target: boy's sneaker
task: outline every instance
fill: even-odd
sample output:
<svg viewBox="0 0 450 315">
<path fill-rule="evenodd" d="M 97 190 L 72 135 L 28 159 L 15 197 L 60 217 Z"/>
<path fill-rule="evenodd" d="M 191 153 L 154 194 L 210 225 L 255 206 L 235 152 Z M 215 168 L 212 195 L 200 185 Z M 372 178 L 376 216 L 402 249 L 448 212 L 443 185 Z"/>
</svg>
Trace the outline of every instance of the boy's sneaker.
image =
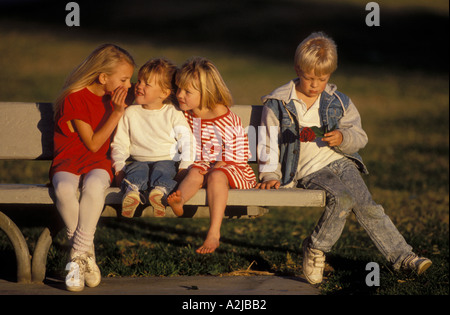
<svg viewBox="0 0 450 315">
<path fill-rule="evenodd" d="M 141 200 L 141 193 L 139 192 L 139 188 L 135 185 L 131 183 L 126 179 L 123 180 L 128 184 L 128 185 L 127 189 L 123 197 L 122 202 L 122 216 L 129 218 L 133 218 L 135 211 L 139 205 L 144 203 Z"/>
<path fill-rule="evenodd" d="M 150 192 L 149 197 L 150 204 L 151 204 L 154 210 L 154 216 L 157 217 L 164 217 L 166 208 L 162 201 L 162 199 L 164 196 L 164 192 L 156 188 Z"/>
<path fill-rule="evenodd" d="M 66 266 L 66 270 L 69 272 L 66 276 L 65 280 L 66 290 L 74 292 L 78 292 L 83 290 L 85 286 L 85 276 L 86 262 L 82 255 L 78 255 L 70 260 L 70 262 Z"/>
<path fill-rule="evenodd" d="M 311 284 L 318 284 L 322 282 L 323 278 L 323 273 L 325 265 L 325 256 L 323 252 L 319 250 L 310 248 L 308 247 L 309 237 L 303 243 L 303 273 L 307 280 Z"/>
<path fill-rule="evenodd" d="M 402 263 L 402 268 L 405 269 L 414 271 L 419 275 L 421 274 L 431 266 L 432 262 L 430 259 L 423 257 L 419 257 L 419 256 L 415 254 L 411 254 L 405 258 Z"/>
<path fill-rule="evenodd" d="M 95 287 L 99 285 L 101 281 L 101 273 L 99 268 L 96 262 L 94 248 L 92 245 L 92 249 L 83 256 L 85 256 L 84 258 L 86 263 L 85 272 L 84 277 L 85 275 L 85 284 L 89 287 Z"/>
</svg>

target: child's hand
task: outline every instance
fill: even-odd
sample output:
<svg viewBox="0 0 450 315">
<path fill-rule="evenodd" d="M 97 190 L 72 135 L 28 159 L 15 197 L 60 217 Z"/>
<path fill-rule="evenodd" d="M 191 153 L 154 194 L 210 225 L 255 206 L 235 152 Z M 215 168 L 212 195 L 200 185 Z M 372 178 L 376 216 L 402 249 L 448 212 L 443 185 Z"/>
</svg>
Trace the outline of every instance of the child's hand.
<svg viewBox="0 0 450 315">
<path fill-rule="evenodd" d="M 113 104 L 114 108 L 114 110 L 123 113 L 123 112 L 127 106 L 126 102 L 125 101 L 127 97 L 128 91 L 129 90 L 122 86 L 119 86 L 112 94 L 112 96 L 111 100 Z"/>
<path fill-rule="evenodd" d="M 259 183 L 254 187 L 257 189 L 277 189 L 279 188 L 281 184 L 280 181 L 276 180 L 268 180 L 270 181 L 261 182 L 263 183 Z"/>
<path fill-rule="evenodd" d="M 134 102 L 135 98 L 135 88 L 136 84 L 134 83 L 132 83 L 131 87 L 127 92 L 127 96 L 125 100 L 125 103 L 129 105 L 130 105 Z"/>
<path fill-rule="evenodd" d="M 125 172 L 122 170 L 115 173 L 115 182 L 117 187 L 120 187 L 124 177 L 125 177 Z"/>
<path fill-rule="evenodd" d="M 206 176 L 213 171 L 214 171 L 214 169 L 218 168 L 227 164 L 226 162 L 220 161 L 216 161 L 213 166 L 208 170 L 199 170 L 199 174 Z"/>
<path fill-rule="evenodd" d="M 330 147 L 338 146 L 342 143 L 343 139 L 343 137 L 342 133 L 338 130 L 333 130 L 333 131 L 326 133 L 322 139 L 322 141 L 327 142 Z"/>
<path fill-rule="evenodd" d="M 219 161 L 215 162 L 215 163 L 212 169 L 217 168 L 218 168 L 227 164 L 226 162 L 222 161 Z"/>
</svg>

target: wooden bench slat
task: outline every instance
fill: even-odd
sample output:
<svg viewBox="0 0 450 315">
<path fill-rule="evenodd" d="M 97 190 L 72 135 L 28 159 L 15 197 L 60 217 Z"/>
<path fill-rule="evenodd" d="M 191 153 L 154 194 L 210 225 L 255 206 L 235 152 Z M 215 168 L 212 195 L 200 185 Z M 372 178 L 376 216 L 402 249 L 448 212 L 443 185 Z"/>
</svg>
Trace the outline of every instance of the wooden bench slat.
<svg viewBox="0 0 450 315">
<path fill-rule="evenodd" d="M 0 159 L 51 160 L 53 156 L 53 112 L 51 103 L 0 102 L 0 137 L 1 141 L 0 152 Z M 259 124 L 262 111 L 262 106 L 256 105 L 235 105 L 231 108 L 241 119 L 244 127 L 250 126 L 255 127 L 250 132 L 251 137 L 256 135 L 257 127 Z M 256 138 L 251 147 L 253 157 L 253 161 L 256 161 Z"/>
<path fill-rule="evenodd" d="M 31 160 L 36 159 L 51 160 L 53 156 L 53 112 L 51 103 L 32 103 L 10 102 L 0 102 L 0 144 L 0 159 L 20 159 Z"/>
<path fill-rule="evenodd" d="M 229 190 L 228 206 L 261 206 L 270 207 L 279 206 L 294 207 L 298 206 L 321 207 L 325 204 L 325 196 L 323 191 L 315 190 L 309 190 L 293 188 L 294 189 L 262 190 L 258 189 L 240 190 Z M 0 184 L 0 204 L 53 204 L 54 193 L 52 188 L 42 185 L 16 184 Z M 110 205 L 121 205 L 122 195 L 119 188 L 115 187 L 107 188 L 105 200 L 105 204 Z M 194 205 L 207 206 L 208 204 L 205 189 L 200 189 L 195 196 L 186 203 L 186 205 Z"/>
</svg>

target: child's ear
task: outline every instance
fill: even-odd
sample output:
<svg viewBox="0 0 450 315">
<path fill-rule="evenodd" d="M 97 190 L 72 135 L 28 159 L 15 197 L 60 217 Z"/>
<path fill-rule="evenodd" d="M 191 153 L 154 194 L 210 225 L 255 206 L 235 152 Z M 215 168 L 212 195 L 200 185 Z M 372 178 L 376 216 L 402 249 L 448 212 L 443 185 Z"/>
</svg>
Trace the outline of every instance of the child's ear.
<svg viewBox="0 0 450 315">
<path fill-rule="evenodd" d="M 165 89 L 163 90 L 162 91 L 161 98 L 164 100 L 168 98 L 170 96 L 171 92 L 171 90 L 169 89 Z"/>
<path fill-rule="evenodd" d="M 99 83 L 102 84 L 106 84 L 107 78 L 107 74 L 105 73 L 100 73 L 100 74 L 98 78 Z"/>
<path fill-rule="evenodd" d="M 295 64 L 294 69 L 298 77 L 300 77 L 301 71 L 299 66 L 297 64 L 296 66 Z"/>
</svg>

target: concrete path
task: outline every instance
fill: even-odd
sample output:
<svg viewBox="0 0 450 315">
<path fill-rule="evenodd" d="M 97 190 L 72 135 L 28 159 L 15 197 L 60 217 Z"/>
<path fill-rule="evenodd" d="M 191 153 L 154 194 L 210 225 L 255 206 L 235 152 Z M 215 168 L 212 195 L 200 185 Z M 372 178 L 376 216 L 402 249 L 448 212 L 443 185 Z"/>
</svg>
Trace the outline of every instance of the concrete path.
<svg viewBox="0 0 450 315">
<path fill-rule="evenodd" d="M 43 284 L 21 284 L 0 279 L 0 295 L 243 295 L 247 296 L 266 295 L 318 295 L 320 291 L 307 283 L 304 279 L 297 277 L 282 277 L 269 275 L 259 276 L 187 276 L 165 277 L 147 277 L 137 278 L 125 277 L 103 278 L 101 284 L 95 288 L 90 288 L 86 287 L 82 292 L 75 293 L 66 291 L 64 283 L 62 279 L 47 278 Z"/>
</svg>

